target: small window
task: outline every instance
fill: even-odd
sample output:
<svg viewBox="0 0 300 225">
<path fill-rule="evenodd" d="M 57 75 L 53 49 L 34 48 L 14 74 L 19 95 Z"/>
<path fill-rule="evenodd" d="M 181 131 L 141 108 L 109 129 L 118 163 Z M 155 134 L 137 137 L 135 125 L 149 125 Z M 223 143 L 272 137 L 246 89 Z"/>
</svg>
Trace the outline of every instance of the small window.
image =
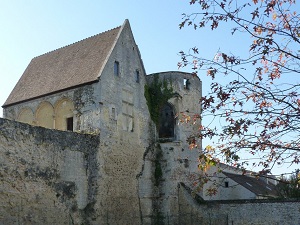
<svg viewBox="0 0 300 225">
<path fill-rule="evenodd" d="M 111 109 L 111 119 L 116 120 L 116 110 L 113 106 Z"/>
<path fill-rule="evenodd" d="M 67 130 L 69 131 L 73 131 L 73 117 L 68 118 L 66 119 L 67 125 Z"/>
<path fill-rule="evenodd" d="M 135 73 L 136 76 L 135 77 L 136 83 L 139 83 L 140 81 L 140 75 L 138 70 L 136 70 L 136 75 Z"/>
<path fill-rule="evenodd" d="M 116 61 L 114 63 L 114 75 L 119 76 L 119 63 L 120 62 Z"/>
<path fill-rule="evenodd" d="M 190 88 L 190 83 L 189 79 L 185 79 L 184 77 L 183 81 L 184 85 L 184 89 L 189 90 Z"/>
<path fill-rule="evenodd" d="M 225 188 L 228 188 L 229 186 L 229 182 L 227 181 L 225 181 Z"/>
</svg>

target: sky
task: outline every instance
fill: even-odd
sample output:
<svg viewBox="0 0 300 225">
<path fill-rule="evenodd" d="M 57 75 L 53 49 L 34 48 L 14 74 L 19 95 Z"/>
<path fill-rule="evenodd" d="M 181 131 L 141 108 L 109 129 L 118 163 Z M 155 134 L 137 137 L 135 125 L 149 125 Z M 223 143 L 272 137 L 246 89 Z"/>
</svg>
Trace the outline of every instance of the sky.
<svg viewBox="0 0 300 225">
<path fill-rule="evenodd" d="M 179 30 L 179 24 L 182 20 L 182 13 L 191 13 L 197 11 L 197 5 L 189 5 L 189 0 L 153 0 L 149 1 L 137 0 L 116 0 L 112 1 L 102 0 L 72 0 L 26 0 L 1 1 L 0 16 L 0 73 L 1 77 L 0 88 L 0 104 L 3 105 L 6 99 L 23 73 L 32 58 L 54 50 L 116 27 L 122 25 L 125 19 L 129 20 L 135 39 L 140 51 L 147 74 L 165 71 L 174 71 L 178 70 L 177 64 L 180 60 L 179 51 L 187 51 L 192 47 L 197 46 L 201 55 L 208 58 L 213 58 L 219 48 L 226 51 L 237 51 L 249 46 L 238 36 L 232 36 L 229 29 L 218 29 L 218 32 L 212 32 L 208 29 L 195 30 L 190 27 Z M 211 80 L 205 74 L 198 74 L 203 84 L 203 94 L 207 93 Z M 180 71 L 192 72 L 190 68 L 185 68 Z M 2 110 L 0 110 L 0 117 L 2 117 Z"/>
<path fill-rule="evenodd" d="M 1 30 L 0 41 L 0 72 L 1 76 L 0 89 L 0 104 L 3 105 L 8 96 L 23 73 L 32 58 L 113 28 L 122 25 L 125 19 L 129 19 L 136 42 L 139 47 L 147 74 L 156 72 L 178 70 L 177 63 L 181 60 L 178 52 L 182 50 L 186 51 L 194 46 L 198 46 L 202 52 L 213 57 L 218 48 L 223 45 L 225 39 L 221 39 L 217 36 L 213 36 L 211 32 L 202 30 L 196 31 L 190 28 L 179 30 L 179 24 L 182 20 L 182 13 L 187 13 L 195 11 L 195 6 L 190 6 L 188 0 L 163 0 L 142 1 L 134 0 L 116 0 L 112 1 L 94 0 L 85 1 L 79 0 L 74 1 L 62 0 L 41 1 L 35 0 L 22 1 L 18 0 L 2 1 L 0 11 L 0 26 Z M 186 68 L 181 71 L 192 72 Z M 205 74 L 202 79 L 208 79 Z"/>
</svg>

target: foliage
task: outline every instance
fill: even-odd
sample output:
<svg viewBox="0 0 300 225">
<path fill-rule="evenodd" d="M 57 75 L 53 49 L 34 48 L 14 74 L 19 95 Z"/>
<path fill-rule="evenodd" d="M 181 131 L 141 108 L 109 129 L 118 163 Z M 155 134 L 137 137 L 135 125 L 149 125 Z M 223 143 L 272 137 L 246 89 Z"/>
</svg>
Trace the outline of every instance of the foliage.
<svg viewBox="0 0 300 225">
<path fill-rule="evenodd" d="M 282 197 L 287 198 L 300 198 L 300 177 L 299 170 L 288 179 L 284 178 L 282 178 L 277 186 L 279 195 Z"/>
<path fill-rule="evenodd" d="M 171 83 L 170 86 L 166 80 L 160 81 L 159 78 L 158 74 L 155 74 L 154 77 L 153 82 L 149 83 L 151 84 L 146 84 L 144 90 L 144 94 L 146 99 L 149 112 L 152 120 L 157 126 L 158 127 L 160 116 L 160 111 L 162 107 L 166 104 L 168 100 L 174 96 L 174 94 L 173 89 Z"/>
<path fill-rule="evenodd" d="M 300 72 L 300 17 L 296 10 L 296 3 L 292 0 L 255 0 L 251 1 L 227 0 L 189 0 L 197 12 L 188 15 L 183 13 L 183 20 L 179 27 L 191 26 L 196 29 L 208 27 L 214 31 L 219 29 L 223 24 L 225 28 L 230 27 L 232 35 L 241 35 L 246 45 L 248 40 L 249 51 L 241 53 L 241 56 L 219 50 L 210 60 L 201 56 L 201 50 L 195 47 L 188 52 L 180 52 L 182 60 L 178 67 L 191 66 L 195 73 L 199 73 L 204 70 L 212 80 L 210 92 L 201 99 L 203 112 L 200 118 L 217 118 L 221 125 L 214 127 L 209 125 L 201 126 L 201 133 L 197 133 L 197 137 L 214 139 L 216 143 L 214 147 L 205 148 L 202 159 L 208 159 L 209 163 L 222 161 L 241 168 L 252 167 L 260 167 L 262 174 L 270 172 L 276 164 L 280 165 L 284 163 L 299 164 L 300 110 L 299 83 L 293 81 Z M 245 155 L 249 156 L 248 160 L 241 158 Z M 250 162 L 249 158 L 259 160 Z"/>
</svg>

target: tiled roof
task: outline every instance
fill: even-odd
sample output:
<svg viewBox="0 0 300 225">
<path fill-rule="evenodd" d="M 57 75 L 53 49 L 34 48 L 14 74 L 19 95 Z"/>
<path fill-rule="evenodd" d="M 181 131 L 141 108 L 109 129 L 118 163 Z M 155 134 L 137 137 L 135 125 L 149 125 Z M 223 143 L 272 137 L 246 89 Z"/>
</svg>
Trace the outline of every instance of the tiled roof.
<svg viewBox="0 0 300 225">
<path fill-rule="evenodd" d="M 70 45 L 58 49 L 34 58 L 31 61 L 27 68 L 9 96 L 3 106 L 7 106 L 13 104 L 42 96 L 88 83 L 97 81 L 101 71 L 118 37 L 121 26 L 88 38 Z"/>
<path fill-rule="evenodd" d="M 278 194 L 276 190 L 276 186 L 274 184 L 265 182 L 262 178 L 251 177 L 246 175 L 234 174 L 225 172 L 221 172 L 229 178 L 241 185 L 247 189 L 254 193 L 258 196 L 277 196 Z"/>
</svg>

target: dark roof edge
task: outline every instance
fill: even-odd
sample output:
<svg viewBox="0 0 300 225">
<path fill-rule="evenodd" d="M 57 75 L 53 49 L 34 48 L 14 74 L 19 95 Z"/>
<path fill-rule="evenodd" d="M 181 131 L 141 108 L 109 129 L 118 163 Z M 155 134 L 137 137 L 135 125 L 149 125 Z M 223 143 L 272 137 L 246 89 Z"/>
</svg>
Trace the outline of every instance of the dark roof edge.
<svg viewBox="0 0 300 225">
<path fill-rule="evenodd" d="M 65 91 L 77 88 L 83 86 L 99 82 L 99 79 L 92 81 L 81 84 L 74 86 L 63 89 L 56 91 L 48 93 L 38 96 L 28 99 L 16 102 L 11 103 L 9 104 L 5 104 L 0 107 L 5 108 L 6 108 L 14 105 L 26 102 L 40 98 L 50 95 Z"/>
</svg>

